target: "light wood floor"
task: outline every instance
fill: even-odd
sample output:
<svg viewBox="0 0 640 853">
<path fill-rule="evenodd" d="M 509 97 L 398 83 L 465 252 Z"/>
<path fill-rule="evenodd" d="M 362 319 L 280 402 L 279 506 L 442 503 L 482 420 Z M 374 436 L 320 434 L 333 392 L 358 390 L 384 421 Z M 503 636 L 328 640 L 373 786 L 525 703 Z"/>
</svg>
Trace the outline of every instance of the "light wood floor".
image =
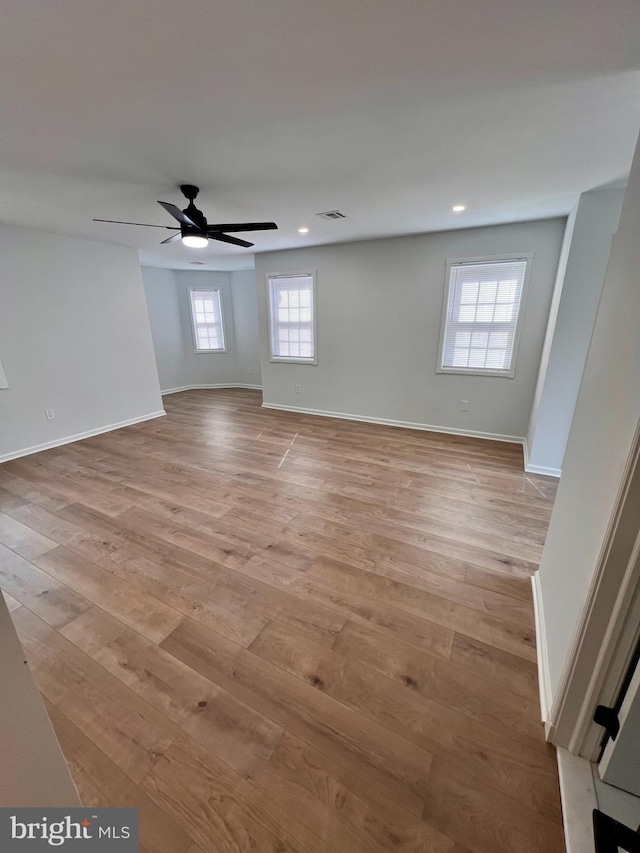
<svg viewBox="0 0 640 853">
<path fill-rule="evenodd" d="M 554 482 L 523 474 L 519 446 L 263 410 L 259 392 L 228 390 L 187 392 L 165 398 L 167 417 L 4 464 L 0 469 L 0 582 L 84 804 L 140 807 L 143 851 L 162 853 L 382 853 L 553 853 L 564 850 L 554 751 L 544 741 L 537 696 L 534 629 L 529 577 L 539 560 L 554 493 Z"/>
</svg>

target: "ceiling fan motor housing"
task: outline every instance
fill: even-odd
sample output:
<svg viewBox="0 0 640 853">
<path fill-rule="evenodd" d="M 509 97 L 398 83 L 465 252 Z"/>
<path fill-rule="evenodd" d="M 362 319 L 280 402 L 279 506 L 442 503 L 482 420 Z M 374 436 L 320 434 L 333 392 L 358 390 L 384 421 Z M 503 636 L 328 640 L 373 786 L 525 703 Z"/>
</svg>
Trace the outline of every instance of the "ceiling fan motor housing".
<svg viewBox="0 0 640 853">
<path fill-rule="evenodd" d="M 197 233 L 206 232 L 207 226 L 207 221 L 203 213 L 196 208 L 191 202 L 183 211 L 196 226 L 199 226 L 195 229 L 191 228 L 185 225 L 182 226 L 183 230 L 183 233 Z"/>
<path fill-rule="evenodd" d="M 188 200 L 189 204 L 182 212 L 198 227 L 194 229 L 185 224 L 181 224 L 181 233 L 183 237 L 190 234 L 199 234 L 206 233 L 207 225 L 207 220 L 203 213 L 195 206 L 194 201 L 199 192 L 199 188 L 194 185 L 185 185 L 180 186 L 181 191 Z"/>
</svg>

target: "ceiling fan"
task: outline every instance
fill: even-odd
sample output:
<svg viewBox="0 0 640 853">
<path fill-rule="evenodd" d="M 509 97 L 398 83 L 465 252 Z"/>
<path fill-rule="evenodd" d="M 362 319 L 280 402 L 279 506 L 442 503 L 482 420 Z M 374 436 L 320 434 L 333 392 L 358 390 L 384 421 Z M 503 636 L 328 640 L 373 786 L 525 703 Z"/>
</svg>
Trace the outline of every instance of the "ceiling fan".
<svg viewBox="0 0 640 853">
<path fill-rule="evenodd" d="M 189 202 L 188 206 L 184 210 L 180 210 L 176 205 L 162 201 L 158 202 L 165 210 L 179 222 L 180 226 L 169 226 L 147 225 L 143 223 L 127 222 L 99 219 L 93 221 L 161 228 L 178 231 L 162 242 L 161 245 L 176 242 L 180 239 L 184 245 L 191 248 L 203 248 L 207 246 L 210 239 L 232 244 L 243 247 L 252 247 L 253 243 L 231 236 L 227 232 L 241 232 L 278 229 L 276 223 L 272 222 L 237 223 L 209 224 L 203 213 L 193 203 L 199 192 L 199 188 L 192 185 L 181 185 L 180 189 Z"/>
</svg>

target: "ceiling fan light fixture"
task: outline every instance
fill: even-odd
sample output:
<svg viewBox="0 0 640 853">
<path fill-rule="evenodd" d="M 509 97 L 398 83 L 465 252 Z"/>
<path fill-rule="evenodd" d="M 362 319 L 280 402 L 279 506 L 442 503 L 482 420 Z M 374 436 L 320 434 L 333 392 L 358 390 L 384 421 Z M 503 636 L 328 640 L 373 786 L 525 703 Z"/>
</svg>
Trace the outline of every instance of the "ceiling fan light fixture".
<svg viewBox="0 0 640 853">
<path fill-rule="evenodd" d="M 161 228 L 175 232 L 171 236 L 161 242 L 161 246 L 181 241 L 186 247 L 199 249 L 207 247 L 209 239 L 245 248 L 253 247 L 254 243 L 231 235 L 235 232 L 247 232 L 278 229 L 276 222 L 254 222 L 209 224 L 202 211 L 195 207 L 194 200 L 199 192 L 198 187 L 191 185 L 181 185 L 180 189 L 189 202 L 186 210 L 181 210 L 173 203 L 158 201 L 160 205 L 180 226 L 151 225 L 140 223 L 98 219 L 93 221 Z"/>
<path fill-rule="evenodd" d="M 208 244 L 208 239 L 205 235 L 191 234 L 186 234 L 182 236 L 182 242 L 186 247 L 193 248 L 205 248 Z"/>
</svg>

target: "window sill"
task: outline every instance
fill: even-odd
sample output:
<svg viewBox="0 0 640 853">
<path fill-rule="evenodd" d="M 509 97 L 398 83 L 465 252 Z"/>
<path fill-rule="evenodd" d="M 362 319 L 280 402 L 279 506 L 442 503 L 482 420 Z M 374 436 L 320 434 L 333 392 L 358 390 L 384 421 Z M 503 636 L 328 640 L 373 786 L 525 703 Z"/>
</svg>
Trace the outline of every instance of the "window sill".
<svg viewBox="0 0 640 853">
<path fill-rule="evenodd" d="M 448 374 L 487 377 L 510 379 L 515 379 L 515 371 L 504 372 L 466 369 L 462 368 L 443 368 L 439 367 L 435 369 L 437 374 Z"/>
<path fill-rule="evenodd" d="M 298 364 L 316 366 L 317 364 L 317 359 L 306 359 L 286 358 L 270 357 L 270 363 L 279 363 Z"/>
</svg>

